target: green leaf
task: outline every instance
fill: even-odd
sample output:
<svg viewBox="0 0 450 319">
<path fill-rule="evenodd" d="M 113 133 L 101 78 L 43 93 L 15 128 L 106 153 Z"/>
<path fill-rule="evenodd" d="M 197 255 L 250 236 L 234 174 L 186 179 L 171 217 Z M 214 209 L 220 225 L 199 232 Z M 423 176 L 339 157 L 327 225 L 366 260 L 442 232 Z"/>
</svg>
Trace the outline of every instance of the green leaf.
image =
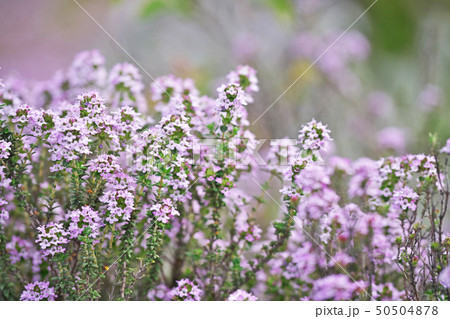
<svg viewBox="0 0 450 319">
<path fill-rule="evenodd" d="M 293 19 L 295 14 L 295 9 L 294 4 L 292 0 L 267 0 L 267 5 L 274 10 L 277 16 L 280 20 L 286 20 L 288 21 Z"/>
<path fill-rule="evenodd" d="M 142 17 L 147 18 L 156 14 L 166 9 L 167 9 L 167 7 L 166 3 L 162 0 L 148 0 L 146 4 L 142 7 L 141 13 Z"/>
</svg>

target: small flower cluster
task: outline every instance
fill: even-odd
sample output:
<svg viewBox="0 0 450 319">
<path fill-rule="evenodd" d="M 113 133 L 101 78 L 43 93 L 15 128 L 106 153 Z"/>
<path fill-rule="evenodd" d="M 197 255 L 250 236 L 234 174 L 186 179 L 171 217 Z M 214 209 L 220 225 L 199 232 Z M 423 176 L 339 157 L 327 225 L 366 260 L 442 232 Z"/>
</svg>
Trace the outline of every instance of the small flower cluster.
<svg viewBox="0 0 450 319">
<path fill-rule="evenodd" d="M 113 107 L 118 108 L 122 106 L 136 105 L 136 108 L 141 112 L 146 112 L 147 106 L 142 92 L 145 86 L 141 83 L 142 78 L 137 68 L 131 64 L 127 63 L 123 63 L 115 65 L 110 73 L 108 81 L 109 81 L 110 88 L 111 102 Z"/>
<path fill-rule="evenodd" d="M 147 295 L 148 299 L 152 301 L 168 301 L 171 299 L 169 295 L 170 290 L 167 286 L 163 284 L 159 284 L 153 289 L 149 290 L 148 294 Z"/>
<path fill-rule="evenodd" d="M 181 215 L 179 213 L 173 205 L 172 200 L 168 198 L 167 199 L 163 199 L 161 204 L 159 203 L 154 205 L 150 208 L 154 216 L 156 216 L 158 222 L 159 221 L 160 221 L 164 223 L 168 223 L 172 217 Z"/>
<path fill-rule="evenodd" d="M 359 283 L 352 281 L 347 275 L 341 274 L 339 275 L 332 275 L 316 280 L 313 287 L 311 299 L 320 301 L 321 300 L 347 300 L 351 299 L 353 294 L 357 292 L 361 287 Z"/>
<path fill-rule="evenodd" d="M 442 153 L 450 154 L 450 138 L 449 138 L 446 143 L 446 145 L 439 151 Z"/>
<path fill-rule="evenodd" d="M 169 293 L 173 300 L 186 301 L 200 301 L 202 296 L 202 290 L 196 285 L 193 282 L 188 279 L 182 279 L 178 281 L 177 282 L 177 287 L 173 288 Z"/>
<path fill-rule="evenodd" d="M 57 296 L 53 287 L 49 287 L 49 282 L 43 282 L 37 281 L 26 285 L 25 289 L 22 293 L 20 299 L 22 301 L 54 301 Z"/>
<path fill-rule="evenodd" d="M 92 160 L 88 168 L 88 172 L 93 173 L 98 173 L 101 177 L 105 179 L 110 176 L 118 173 L 122 171 L 121 167 L 118 163 L 118 158 L 113 155 L 104 154 L 99 155 L 99 156 Z"/>
<path fill-rule="evenodd" d="M 416 204 L 419 197 L 420 196 L 409 187 L 407 185 L 406 187 L 395 190 L 393 196 L 393 205 L 394 205 L 404 211 L 409 210 L 414 212 L 417 208 L 417 204 Z"/>
<path fill-rule="evenodd" d="M 311 165 L 304 169 L 296 178 L 296 182 L 300 187 L 305 198 L 299 204 L 298 209 L 300 216 L 305 217 L 307 216 L 312 219 L 316 220 L 322 217 L 325 212 L 333 212 L 337 207 L 339 197 L 331 187 L 331 182 L 329 176 L 327 175 L 323 166 Z"/>
<path fill-rule="evenodd" d="M 380 191 L 378 164 L 374 160 L 366 158 L 361 158 L 354 162 L 352 167 L 353 173 L 351 179 L 349 183 L 349 188 L 348 192 L 350 197 L 376 197 L 379 195 Z"/>
<path fill-rule="evenodd" d="M 443 270 L 442 270 L 439 276 L 439 280 L 440 282 L 445 288 L 450 289 L 450 266 L 448 266 Z"/>
<path fill-rule="evenodd" d="M 52 223 L 38 227 L 39 232 L 37 237 L 36 242 L 40 247 L 43 252 L 43 255 L 46 256 L 52 255 L 53 256 L 58 253 L 62 253 L 66 251 L 64 245 L 69 242 L 68 236 L 70 234 L 66 231 L 61 223 L 56 223 L 52 222 Z"/>
<path fill-rule="evenodd" d="M 313 120 L 307 125 L 303 126 L 299 133 L 300 133 L 298 137 L 299 142 L 304 150 L 317 151 L 317 150 L 326 148 L 327 144 L 331 142 L 330 132 L 326 126 L 319 122 Z"/>
<path fill-rule="evenodd" d="M 101 197 L 99 197 L 99 200 L 103 205 L 102 213 L 105 217 L 105 223 L 113 224 L 119 221 L 129 221 L 135 208 L 134 186 L 135 182 L 132 177 L 122 172 L 111 175 L 107 178 L 106 189 Z"/>
<path fill-rule="evenodd" d="M 244 212 L 242 212 L 237 216 L 236 221 L 236 230 L 239 237 L 244 239 L 249 243 L 255 242 L 261 238 L 262 229 L 252 221 L 248 219 L 248 214 Z"/>
<path fill-rule="evenodd" d="M 236 68 L 236 70 L 231 72 L 227 75 L 227 79 L 229 83 L 238 83 L 247 94 L 246 98 L 249 103 L 253 103 L 252 93 L 255 93 L 259 91 L 258 81 L 257 74 L 256 70 L 246 65 L 241 65 Z"/>
<path fill-rule="evenodd" d="M 11 149 L 11 142 L 3 141 L 5 140 L 0 140 L 0 159 L 6 159 L 8 158 L 10 154 L 9 152 Z"/>
<path fill-rule="evenodd" d="M 9 218 L 9 212 L 5 209 L 8 203 L 8 202 L 1 198 L 0 199 L 0 225 L 2 224 L 6 224 L 6 223 Z"/>
<path fill-rule="evenodd" d="M 68 220 L 70 221 L 68 230 L 70 238 L 79 238 L 79 236 L 83 234 L 94 239 L 99 236 L 99 229 L 102 225 L 101 224 L 101 219 L 97 211 L 88 206 L 85 206 L 80 209 L 69 212 Z"/>
<path fill-rule="evenodd" d="M 151 86 L 152 100 L 157 102 L 156 109 L 157 111 L 161 112 L 162 116 L 166 116 L 174 112 L 174 108 L 179 108 L 181 103 L 192 109 L 190 111 L 198 112 L 200 107 L 199 93 L 192 79 L 181 79 L 171 75 L 158 78 Z"/>
<path fill-rule="evenodd" d="M 76 88 L 103 87 L 106 82 L 107 72 L 104 66 L 105 64 L 105 59 L 98 50 L 94 50 L 90 51 L 85 51 L 81 52 L 75 56 L 74 60 L 67 73 L 67 80 L 70 87 Z"/>
<path fill-rule="evenodd" d="M 238 290 L 231 294 L 227 299 L 227 301 L 256 301 L 257 299 L 257 297 L 252 294 L 240 289 L 238 289 Z"/>
<path fill-rule="evenodd" d="M 218 106 L 222 112 L 229 110 L 237 110 L 241 107 L 246 105 L 247 103 L 245 96 L 245 92 L 239 85 L 235 84 L 231 84 L 227 85 L 223 85 L 218 88 L 219 97 L 217 101 Z"/>
<path fill-rule="evenodd" d="M 22 262 L 27 262 L 31 264 L 32 271 L 37 278 L 40 271 L 40 267 L 43 261 L 43 258 L 39 251 L 34 246 L 32 241 L 26 240 L 21 238 L 17 236 L 12 236 L 11 241 L 6 244 L 6 249 L 8 250 L 11 263 L 14 264 Z"/>
</svg>

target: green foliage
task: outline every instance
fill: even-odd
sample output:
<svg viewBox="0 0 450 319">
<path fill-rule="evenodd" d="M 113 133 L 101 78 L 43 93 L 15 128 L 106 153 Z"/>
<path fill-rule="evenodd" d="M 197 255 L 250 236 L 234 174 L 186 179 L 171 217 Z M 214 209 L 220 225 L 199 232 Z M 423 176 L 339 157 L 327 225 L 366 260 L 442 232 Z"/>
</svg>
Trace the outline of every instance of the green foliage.
<svg viewBox="0 0 450 319">
<path fill-rule="evenodd" d="M 295 16 L 295 8 L 294 1 L 290 0 L 265 0 L 267 6 L 269 6 L 274 11 L 276 15 L 280 20 L 287 21 L 291 21 Z"/>
<path fill-rule="evenodd" d="M 391 0 L 387 1 L 380 1 L 374 5 L 368 13 L 368 14 L 374 22 L 372 25 L 372 35 L 375 48 L 383 48 L 383 49 L 393 53 L 405 53 L 406 50 L 411 49 L 417 32 L 417 21 L 414 15 L 414 8 L 415 4 L 410 1 L 404 0 Z M 365 2 L 364 6 L 368 7 L 373 1 L 369 0 Z"/>
<path fill-rule="evenodd" d="M 170 11 L 184 15 L 186 15 L 190 13 L 192 9 L 192 0 L 146 0 L 144 4 L 141 9 L 141 16 L 144 18 L 150 18 L 161 13 L 165 11 Z"/>
<path fill-rule="evenodd" d="M 6 246 L 7 240 L 0 224 L 0 300 L 17 300 L 19 296 L 16 283 L 20 279 L 18 276 L 18 272 L 15 266 L 11 264 L 9 259 L 9 255 L 6 250 Z"/>
</svg>

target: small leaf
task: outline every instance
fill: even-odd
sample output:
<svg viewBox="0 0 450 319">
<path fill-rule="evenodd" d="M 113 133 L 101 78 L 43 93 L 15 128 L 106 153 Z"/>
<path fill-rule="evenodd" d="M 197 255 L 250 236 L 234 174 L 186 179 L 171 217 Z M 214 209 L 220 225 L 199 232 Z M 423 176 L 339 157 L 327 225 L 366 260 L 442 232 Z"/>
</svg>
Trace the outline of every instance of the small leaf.
<svg viewBox="0 0 450 319">
<path fill-rule="evenodd" d="M 294 17 L 295 9 L 294 5 L 292 0 L 267 0 L 267 5 L 273 9 L 280 20 L 290 20 Z"/>
<path fill-rule="evenodd" d="M 167 9 L 167 7 L 164 1 L 160 0 L 149 0 L 143 7 L 141 13 L 142 17 L 147 18 L 156 14 L 166 9 Z"/>
</svg>

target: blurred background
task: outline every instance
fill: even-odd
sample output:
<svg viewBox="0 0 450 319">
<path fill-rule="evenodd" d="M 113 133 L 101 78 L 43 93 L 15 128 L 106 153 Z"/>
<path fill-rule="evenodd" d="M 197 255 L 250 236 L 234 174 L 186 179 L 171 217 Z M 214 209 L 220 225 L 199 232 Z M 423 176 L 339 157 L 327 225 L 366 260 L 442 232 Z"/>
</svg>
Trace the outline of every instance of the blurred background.
<svg viewBox="0 0 450 319">
<path fill-rule="evenodd" d="M 352 158 L 363 156 L 377 157 L 408 152 L 428 152 L 428 132 L 437 132 L 442 145 L 450 135 L 450 98 L 447 93 L 450 89 L 450 0 L 380 0 L 310 68 L 311 64 L 326 51 L 357 18 L 372 4 L 373 0 L 92 0 L 76 1 L 154 77 L 169 74 L 193 78 L 203 93 L 216 96 L 215 89 L 228 72 L 240 64 L 248 64 L 257 69 L 261 88 L 254 103 L 248 107 L 252 129 L 258 138 L 295 138 L 301 125 L 314 117 L 328 124 L 336 143 L 336 154 Z M 18 76 L 34 82 L 49 79 L 58 70 L 68 67 L 76 53 L 89 49 L 99 49 L 105 56 L 109 67 L 119 62 L 133 62 L 113 40 L 72 0 L 0 0 L 0 77 Z M 141 69 L 146 86 L 153 82 Z M 278 100 L 281 94 L 304 73 L 302 77 Z M 261 117 L 262 113 L 272 104 L 271 108 Z"/>
</svg>

